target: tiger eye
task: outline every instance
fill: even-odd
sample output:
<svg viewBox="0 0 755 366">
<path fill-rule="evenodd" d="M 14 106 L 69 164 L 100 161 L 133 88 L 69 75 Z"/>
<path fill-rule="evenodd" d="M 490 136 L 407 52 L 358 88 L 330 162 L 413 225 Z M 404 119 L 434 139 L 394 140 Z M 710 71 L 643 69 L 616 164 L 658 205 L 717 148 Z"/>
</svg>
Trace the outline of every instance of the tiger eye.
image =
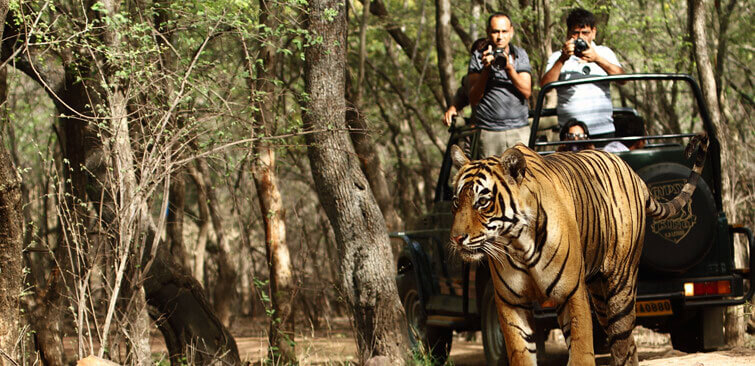
<svg viewBox="0 0 755 366">
<path fill-rule="evenodd" d="M 487 206 L 489 203 L 489 199 L 484 197 L 482 198 L 480 198 L 477 203 L 477 206 L 481 208 Z"/>
</svg>

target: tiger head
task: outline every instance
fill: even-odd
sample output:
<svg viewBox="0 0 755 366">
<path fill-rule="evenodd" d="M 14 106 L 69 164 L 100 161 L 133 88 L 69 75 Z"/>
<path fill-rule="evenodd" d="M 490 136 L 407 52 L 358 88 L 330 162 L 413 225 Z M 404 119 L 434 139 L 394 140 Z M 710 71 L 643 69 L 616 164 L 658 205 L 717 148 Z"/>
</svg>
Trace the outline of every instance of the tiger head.
<svg viewBox="0 0 755 366">
<path fill-rule="evenodd" d="M 450 242 L 451 250 L 458 252 L 462 259 L 469 262 L 482 260 L 486 254 L 495 259 L 503 259 L 503 255 L 522 257 L 529 247 L 531 232 L 529 228 L 530 216 L 527 207 L 531 207 L 531 197 L 523 187 L 522 182 L 526 173 L 526 162 L 522 153 L 513 147 L 499 157 L 495 156 L 480 160 L 470 161 L 459 147 L 455 145 L 451 147 L 452 160 L 458 171 L 454 179 L 454 196 L 452 205 L 453 223 L 450 234 Z"/>
</svg>

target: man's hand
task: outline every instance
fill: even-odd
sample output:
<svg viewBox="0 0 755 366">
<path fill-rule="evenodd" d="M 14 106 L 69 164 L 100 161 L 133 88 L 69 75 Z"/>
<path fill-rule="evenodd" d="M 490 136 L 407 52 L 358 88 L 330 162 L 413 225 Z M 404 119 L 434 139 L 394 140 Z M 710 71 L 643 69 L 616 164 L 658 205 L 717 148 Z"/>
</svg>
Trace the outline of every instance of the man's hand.
<svg viewBox="0 0 755 366">
<path fill-rule="evenodd" d="M 457 115 L 457 111 L 456 106 L 452 105 L 445 111 L 443 121 L 446 126 L 449 127 L 452 125 L 454 117 L 458 116 Z"/>
<path fill-rule="evenodd" d="M 482 53 L 481 62 L 483 66 L 483 68 L 490 68 L 491 65 L 494 59 L 493 53 L 493 49 L 491 45 L 488 45 L 488 48 Z"/>
<path fill-rule="evenodd" d="M 582 54 L 578 56 L 581 59 L 587 62 L 593 62 L 597 63 L 600 57 L 596 51 L 592 46 L 588 44 L 588 48 L 582 52 Z"/>
<path fill-rule="evenodd" d="M 567 61 L 573 54 L 574 56 L 574 40 L 569 39 L 562 46 L 560 60 L 563 62 Z"/>
</svg>

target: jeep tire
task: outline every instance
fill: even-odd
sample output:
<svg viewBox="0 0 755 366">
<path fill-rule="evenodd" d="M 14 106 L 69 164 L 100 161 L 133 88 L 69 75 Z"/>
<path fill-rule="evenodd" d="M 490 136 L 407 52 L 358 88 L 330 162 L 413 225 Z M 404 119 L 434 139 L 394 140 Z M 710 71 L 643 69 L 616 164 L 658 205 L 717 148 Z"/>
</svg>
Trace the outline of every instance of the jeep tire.
<svg viewBox="0 0 755 366">
<path fill-rule="evenodd" d="M 448 328 L 435 327 L 427 325 L 427 316 L 424 305 L 421 301 L 415 275 L 412 269 L 400 274 L 397 281 L 399 285 L 400 297 L 405 310 L 408 328 L 408 333 L 410 344 L 416 355 L 437 365 L 443 365 L 449 356 L 452 342 L 452 330 Z"/>
<path fill-rule="evenodd" d="M 485 286 L 482 299 L 480 313 L 481 317 L 481 328 L 483 344 L 486 361 L 486 365 L 501 366 L 507 366 L 508 362 L 504 339 L 501 330 L 495 300 L 495 292 L 492 280 L 488 280 Z"/>
</svg>

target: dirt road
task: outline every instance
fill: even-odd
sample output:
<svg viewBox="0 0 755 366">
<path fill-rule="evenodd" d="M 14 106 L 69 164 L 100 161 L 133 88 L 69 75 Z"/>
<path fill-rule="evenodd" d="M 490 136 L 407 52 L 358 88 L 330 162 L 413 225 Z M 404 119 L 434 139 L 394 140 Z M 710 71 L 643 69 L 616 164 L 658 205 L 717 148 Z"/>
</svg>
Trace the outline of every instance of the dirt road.
<svg viewBox="0 0 755 366">
<path fill-rule="evenodd" d="M 755 365 L 755 337 L 747 335 L 743 346 L 732 349 L 706 353 L 687 354 L 672 349 L 668 335 L 657 333 L 638 327 L 634 334 L 639 350 L 640 366 L 736 366 Z M 356 362 L 356 345 L 348 330 L 348 324 L 342 324 L 340 320 L 328 331 L 302 335 L 296 339 L 301 365 L 343 365 Z M 475 340 L 466 340 L 462 334 L 454 337 L 450 361 L 455 366 L 485 366 L 485 361 L 481 338 L 478 333 Z M 267 341 L 265 337 L 238 335 L 236 339 L 243 360 L 258 364 L 266 355 Z M 556 332 L 547 340 L 545 356 L 539 361 L 539 365 L 548 366 L 566 365 L 568 358 L 568 353 L 562 338 Z M 596 359 L 598 365 L 608 365 L 610 361 L 608 354 L 600 354 Z"/>
</svg>

